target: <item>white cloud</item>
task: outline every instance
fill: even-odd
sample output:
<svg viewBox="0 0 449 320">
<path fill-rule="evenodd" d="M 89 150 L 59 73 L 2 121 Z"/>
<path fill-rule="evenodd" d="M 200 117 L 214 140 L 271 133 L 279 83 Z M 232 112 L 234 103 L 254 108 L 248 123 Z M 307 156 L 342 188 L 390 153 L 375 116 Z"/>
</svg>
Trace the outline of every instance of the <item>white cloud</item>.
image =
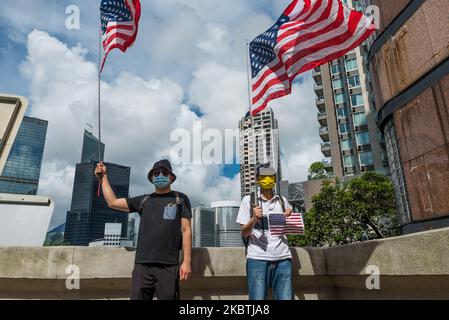
<svg viewBox="0 0 449 320">
<path fill-rule="evenodd" d="M 63 219 L 66 211 L 69 207 L 73 182 L 74 164 L 79 162 L 81 152 L 82 136 L 85 125 L 86 118 L 95 119 L 96 106 L 94 102 L 96 94 L 96 72 L 94 64 L 85 60 L 85 51 L 79 47 L 70 48 L 45 32 L 35 30 L 28 35 L 28 59 L 22 66 L 23 75 L 31 82 L 32 115 L 49 121 L 49 126 L 44 157 L 44 165 L 41 176 L 40 194 L 49 194 L 56 202 L 56 221 Z M 131 194 L 138 194 L 151 191 L 152 187 L 146 179 L 146 174 L 153 162 L 164 156 L 171 145 L 169 140 L 171 130 L 184 127 L 190 129 L 192 122 L 199 118 L 183 104 L 184 91 L 180 86 L 169 79 L 144 79 L 128 73 L 121 73 L 113 83 L 102 82 L 103 135 L 106 146 L 106 161 L 132 166 L 131 187 Z M 211 166 L 178 168 L 182 178 L 175 187 L 189 192 L 197 203 L 200 200 L 208 202 L 221 197 L 238 199 L 235 190 L 237 179 L 232 180 L 219 176 L 218 168 Z"/>
</svg>

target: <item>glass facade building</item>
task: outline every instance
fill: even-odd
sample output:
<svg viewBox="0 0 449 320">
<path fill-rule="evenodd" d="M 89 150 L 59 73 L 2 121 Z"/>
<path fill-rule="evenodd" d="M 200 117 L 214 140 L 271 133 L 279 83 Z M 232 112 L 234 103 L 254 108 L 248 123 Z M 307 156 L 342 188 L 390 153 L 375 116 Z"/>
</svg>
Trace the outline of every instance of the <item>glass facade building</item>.
<svg viewBox="0 0 449 320">
<path fill-rule="evenodd" d="M 217 241 L 218 239 L 217 247 L 241 247 L 244 245 L 242 240 L 241 233 L 241 226 L 236 222 L 240 206 L 240 202 L 226 201 L 221 201 L 219 202 L 214 202 L 210 205 L 215 209 L 216 220 L 217 226 Z"/>
<path fill-rule="evenodd" d="M 65 239 L 70 245 L 81 246 L 88 246 L 90 242 L 102 238 L 104 234 L 105 223 L 122 223 L 122 228 L 121 237 L 126 238 L 128 225 L 128 215 L 122 212 L 116 211 L 109 208 L 102 194 L 98 198 L 97 193 L 99 182 L 93 173 L 96 165 L 96 161 L 92 161 L 84 163 L 77 164 L 76 168 L 71 208 L 67 213 L 65 233 Z M 130 168 L 111 163 L 104 163 L 108 169 L 108 178 L 112 188 L 118 198 L 125 198 L 129 196 Z"/>
<path fill-rule="evenodd" d="M 35 195 L 37 194 L 41 168 L 44 148 L 45 145 L 48 122 L 44 120 L 28 117 L 24 117 L 12 147 L 0 178 L 0 193 Z"/>
<path fill-rule="evenodd" d="M 89 131 L 85 130 L 84 135 L 82 153 L 81 159 L 81 163 L 83 163 L 91 161 L 99 161 L 98 157 L 99 155 L 99 142 L 97 138 L 91 133 Z M 101 143 L 101 159 L 104 159 L 104 155 L 105 147 L 104 143 Z"/>
<path fill-rule="evenodd" d="M 197 207 L 192 209 L 192 229 L 193 247 L 216 247 L 216 229 L 216 225 L 215 210 L 208 208 Z"/>
<path fill-rule="evenodd" d="M 193 245 L 195 247 L 240 247 L 244 246 L 241 235 L 241 227 L 236 221 L 240 205 L 240 202 L 230 201 L 219 201 L 211 203 L 211 208 L 206 208 L 198 207 L 192 209 L 193 213 L 192 223 Z"/>
</svg>

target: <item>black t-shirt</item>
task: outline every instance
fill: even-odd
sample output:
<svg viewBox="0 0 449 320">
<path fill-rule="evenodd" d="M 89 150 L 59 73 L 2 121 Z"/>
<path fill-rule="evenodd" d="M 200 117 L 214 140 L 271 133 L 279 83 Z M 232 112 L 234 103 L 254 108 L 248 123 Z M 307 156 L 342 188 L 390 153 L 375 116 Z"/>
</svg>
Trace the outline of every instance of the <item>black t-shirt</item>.
<svg viewBox="0 0 449 320">
<path fill-rule="evenodd" d="M 192 219 L 191 206 L 190 201 L 185 194 L 179 193 L 179 203 L 178 203 L 175 191 L 165 194 L 157 194 L 145 195 L 126 199 L 129 208 L 131 212 L 138 212 L 141 216 L 135 262 L 140 264 L 147 263 L 156 263 L 173 265 L 179 263 L 179 253 L 182 248 L 181 218 Z M 142 202 L 148 195 L 148 199 L 143 203 L 142 212 L 139 212 L 141 206 Z"/>
</svg>

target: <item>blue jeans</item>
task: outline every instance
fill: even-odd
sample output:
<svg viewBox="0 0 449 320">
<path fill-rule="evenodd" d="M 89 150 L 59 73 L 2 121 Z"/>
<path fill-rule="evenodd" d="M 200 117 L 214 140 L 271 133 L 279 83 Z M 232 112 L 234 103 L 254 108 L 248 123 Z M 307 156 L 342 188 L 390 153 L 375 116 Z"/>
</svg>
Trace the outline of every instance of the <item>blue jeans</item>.
<svg viewBox="0 0 449 320">
<path fill-rule="evenodd" d="M 249 300 L 266 300 L 268 287 L 271 287 L 273 292 L 273 296 L 275 300 L 292 300 L 293 296 L 292 285 L 292 268 L 291 259 L 276 261 L 265 261 L 261 260 L 247 259 L 247 270 L 249 293 Z"/>
</svg>

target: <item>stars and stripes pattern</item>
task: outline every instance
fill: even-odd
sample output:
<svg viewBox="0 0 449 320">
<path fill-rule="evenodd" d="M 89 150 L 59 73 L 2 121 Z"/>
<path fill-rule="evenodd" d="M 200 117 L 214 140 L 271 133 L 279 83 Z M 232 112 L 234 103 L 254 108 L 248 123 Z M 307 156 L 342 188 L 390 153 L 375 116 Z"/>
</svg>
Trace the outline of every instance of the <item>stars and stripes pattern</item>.
<svg viewBox="0 0 449 320">
<path fill-rule="evenodd" d="M 254 39 L 250 44 L 250 57 L 252 77 L 251 85 L 252 89 L 252 114 L 255 115 L 267 107 L 268 101 L 290 94 L 292 83 L 296 76 L 323 64 L 338 58 L 362 44 L 375 30 L 374 17 L 367 17 L 360 12 L 353 10 L 342 4 L 341 0 L 293 0 L 278 20 L 275 25 Z"/>
<path fill-rule="evenodd" d="M 281 236 L 289 234 L 299 234 L 304 235 L 304 225 L 301 213 L 293 213 L 287 218 L 284 213 L 271 213 L 268 218 L 269 222 L 269 231 L 272 236 Z"/>
<path fill-rule="evenodd" d="M 102 42 L 104 50 L 104 55 L 100 70 L 100 73 L 102 71 L 108 55 L 112 50 L 117 48 L 124 52 L 134 43 L 137 35 L 139 22 L 141 13 L 141 9 L 140 0 L 102 0 L 100 8 L 100 12 L 102 33 Z"/>
</svg>

